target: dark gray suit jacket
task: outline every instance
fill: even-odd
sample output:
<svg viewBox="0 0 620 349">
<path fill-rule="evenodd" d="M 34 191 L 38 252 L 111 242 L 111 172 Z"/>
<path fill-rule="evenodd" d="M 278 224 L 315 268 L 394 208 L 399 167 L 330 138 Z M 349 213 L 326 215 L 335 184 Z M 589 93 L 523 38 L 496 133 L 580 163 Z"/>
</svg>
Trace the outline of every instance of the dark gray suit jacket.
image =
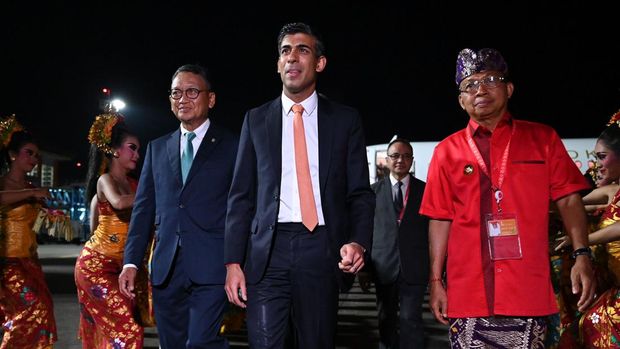
<svg viewBox="0 0 620 349">
<path fill-rule="evenodd" d="M 402 222 L 398 227 L 393 201 L 391 180 L 388 176 L 371 186 L 376 194 L 376 202 L 373 237 L 373 245 L 371 255 L 371 268 L 375 276 L 375 280 L 381 284 L 386 284 L 395 282 L 399 274 L 409 283 L 413 284 L 426 285 L 428 280 L 429 270 L 428 217 L 423 216 L 418 213 L 425 186 L 424 182 L 410 175 L 408 199 Z"/>
</svg>

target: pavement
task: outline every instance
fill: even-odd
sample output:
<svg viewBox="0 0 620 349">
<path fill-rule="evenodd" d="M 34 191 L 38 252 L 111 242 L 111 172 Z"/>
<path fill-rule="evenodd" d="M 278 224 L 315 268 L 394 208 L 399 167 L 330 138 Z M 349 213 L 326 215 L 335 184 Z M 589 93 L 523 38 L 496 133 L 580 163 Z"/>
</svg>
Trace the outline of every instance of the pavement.
<svg viewBox="0 0 620 349">
<path fill-rule="evenodd" d="M 74 268 L 77 257 L 82 249 L 83 245 L 72 244 L 68 243 L 48 243 L 39 245 L 38 252 L 47 283 L 53 297 L 55 318 L 56 319 L 58 334 L 58 341 L 55 346 L 56 349 L 82 349 L 81 343 L 77 337 L 79 322 L 79 308 L 75 283 L 74 278 Z M 156 331 L 153 327 L 145 330 L 145 349 L 154 349 L 159 348 Z"/>
<path fill-rule="evenodd" d="M 58 333 L 58 341 L 54 348 L 65 349 L 82 349 L 81 343 L 77 338 L 77 330 L 79 322 L 79 308 L 77 300 L 76 288 L 73 276 L 75 261 L 83 246 L 74 244 L 47 244 L 39 246 L 38 252 L 49 289 L 52 293 L 54 305 L 54 310 Z"/>
<path fill-rule="evenodd" d="M 53 296 L 54 308 L 58 330 L 58 341 L 55 348 L 60 349 L 82 349 L 81 344 L 77 337 L 77 330 L 79 322 L 79 310 L 73 273 L 75 261 L 81 250 L 82 245 L 63 243 L 48 243 L 39 245 L 38 252 L 48 285 Z M 337 349 L 374 349 L 378 347 L 378 332 L 377 327 L 375 297 L 374 293 L 365 293 L 355 284 L 353 288 L 349 293 L 341 294 L 338 320 Z M 425 312 L 423 316 L 425 324 L 427 348 L 434 349 L 449 348 L 447 327 L 436 322 L 425 305 Z M 248 348 L 245 327 L 239 331 L 228 335 L 232 349 Z M 144 349 L 155 349 L 159 348 L 156 330 L 152 328 L 146 328 Z"/>
</svg>

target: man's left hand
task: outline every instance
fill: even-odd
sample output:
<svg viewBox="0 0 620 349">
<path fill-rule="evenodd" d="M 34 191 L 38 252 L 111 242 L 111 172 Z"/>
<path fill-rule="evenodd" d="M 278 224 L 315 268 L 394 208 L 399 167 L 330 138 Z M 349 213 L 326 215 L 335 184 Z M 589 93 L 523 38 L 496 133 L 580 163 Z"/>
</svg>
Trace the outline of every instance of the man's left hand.
<svg viewBox="0 0 620 349">
<path fill-rule="evenodd" d="M 595 299 L 596 295 L 595 294 L 596 284 L 592 265 L 590 259 L 584 255 L 576 257 L 575 263 L 571 270 L 571 274 L 572 290 L 573 294 L 582 293 L 577 304 L 579 311 L 583 312 L 588 309 Z"/>
<path fill-rule="evenodd" d="M 346 273 L 350 273 L 355 274 L 364 266 L 364 250 L 362 246 L 355 242 L 351 242 L 342 246 L 340 253 L 342 258 L 338 265 L 341 270 Z"/>
</svg>

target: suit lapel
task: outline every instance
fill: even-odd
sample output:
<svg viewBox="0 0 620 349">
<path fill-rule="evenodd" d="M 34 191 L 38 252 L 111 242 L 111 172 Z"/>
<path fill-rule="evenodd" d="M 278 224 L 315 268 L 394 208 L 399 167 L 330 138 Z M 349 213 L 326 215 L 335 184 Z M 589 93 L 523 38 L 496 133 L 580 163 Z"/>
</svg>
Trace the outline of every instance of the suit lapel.
<svg viewBox="0 0 620 349">
<path fill-rule="evenodd" d="M 331 116 L 331 109 L 329 103 L 326 99 L 319 96 L 317 108 L 317 114 L 319 146 L 319 176 L 321 193 L 324 193 L 327 178 L 329 173 L 332 147 L 332 144 L 336 127 Z"/>
<path fill-rule="evenodd" d="M 182 181 L 180 167 L 180 130 L 176 130 L 178 131 L 172 133 L 168 139 L 166 145 L 168 158 L 168 162 L 170 163 L 172 173 L 180 187 L 182 186 Z"/>
<path fill-rule="evenodd" d="M 184 188 L 189 184 L 202 165 L 205 163 L 209 155 L 220 141 L 220 133 L 218 128 L 212 121 L 203 139 L 202 140 L 191 166 L 190 171 L 187 176 Z"/>
<path fill-rule="evenodd" d="M 279 98 L 273 101 L 269 109 L 269 112 L 266 118 L 265 130 L 269 147 L 269 153 L 271 157 L 272 166 L 277 183 L 280 183 L 281 177 L 282 167 L 282 108 L 281 99 Z"/>
</svg>

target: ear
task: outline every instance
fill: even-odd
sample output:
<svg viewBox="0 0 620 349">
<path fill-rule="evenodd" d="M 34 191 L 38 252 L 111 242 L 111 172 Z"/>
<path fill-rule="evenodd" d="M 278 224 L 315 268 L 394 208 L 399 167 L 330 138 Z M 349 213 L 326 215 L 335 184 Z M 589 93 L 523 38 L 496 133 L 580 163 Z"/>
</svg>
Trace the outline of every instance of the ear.
<svg viewBox="0 0 620 349">
<path fill-rule="evenodd" d="M 325 56 L 320 56 L 316 64 L 315 71 L 317 72 L 321 72 L 325 69 L 327 62 L 327 60 Z"/>
<path fill-rule="evenodd" d="M 507 91 L 507 98 L 510 99 L 514 91 L 514 84 L 512 82 L 508 82 L 506 85 Z"/>
<path fill-rule="evenodd" d="M 209 102 L 209 109 L 211 109 L 215 106 L 216 100 L 216 96 L 215 92 L 209 92 L 209 98 L 208 96 Z"/>
<path fill-rule="evenodd" d="M 459 93 L 458 98 L 459 105 L 460 105 L 463 110 L 466 110 L 465 105 L 463 99 L 462 93 Z"/>
</svg>

